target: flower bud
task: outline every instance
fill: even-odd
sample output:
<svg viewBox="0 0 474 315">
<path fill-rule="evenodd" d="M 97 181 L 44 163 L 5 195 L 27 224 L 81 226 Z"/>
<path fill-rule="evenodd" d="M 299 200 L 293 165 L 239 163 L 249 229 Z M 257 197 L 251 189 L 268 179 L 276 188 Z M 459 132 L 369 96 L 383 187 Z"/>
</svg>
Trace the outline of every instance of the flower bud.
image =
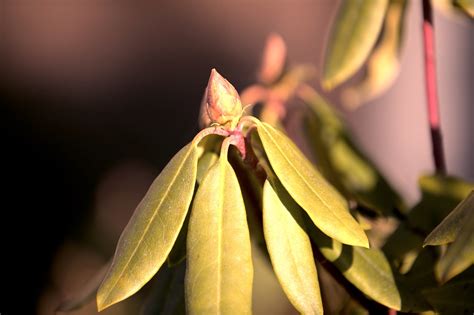
<svg viewBox="0 0 474 315">
<path fill-rule="evenodd" d="M 208 117 L 212 123 L 216 123 L 220 125 L 225 125 L 229 123 L 233 129 L 242 115 L 242 107 L 239 95 L 234 87 L 214 69 L 212 69 L 207 88 L 206 90 L 207 96 L 206 108 Z"/>
</svg>

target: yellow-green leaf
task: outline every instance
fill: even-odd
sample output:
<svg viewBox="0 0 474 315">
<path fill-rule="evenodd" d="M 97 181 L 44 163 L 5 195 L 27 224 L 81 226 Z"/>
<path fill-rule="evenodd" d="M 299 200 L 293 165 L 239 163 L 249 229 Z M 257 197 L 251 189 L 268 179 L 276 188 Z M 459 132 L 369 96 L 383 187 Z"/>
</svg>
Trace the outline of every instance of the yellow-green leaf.
<svg viewBox="0 0 474 315">
<path fill-rule="evenodd" d="M 460 230 L 465 224 L 469 214 L 474 212 L 474 190 L 470 195 L 457 206 L 425 239 L 424 246 L 429 245 L 441 245 L 450 243 L 454 241 L 458 235 Z"/>
<path fill-rule="evenodd" d="M 474 18 L 474 0 L 454 0 L 453 3 L 456 7 L 460 8 L 465 14 L 471 18 Z"/>
<path fill-rule="evenodd" d="M 300 209 L 294 202 L 278 181 L 274 181 L 273 188 L 269 181 L 265 181 L 263 192 L 263 222 L 265 239 L 275 273 L 285 293 L 295 308 L 302 314 L 323 314 L 323 310 L 316 268 L 310 241 L 305 231 L 299 224 L 303 224 Z"/>
<path fill-rule="evenodd" d="M 244 203 L 237 178 L 232 168 L 228 162 L 226 154 L 221 153 L 221 157 L 204 178 L 199 188 L 194 201 L 190 218 L 187 242 L 187 267 L 185 283 L 186 309 L 189 314 L 251 314 L 253 268 L 252 266 L 250 241 Z"/>
<path fill-rule="evenodd" d="M 353 109 L 383 94 L 393 83 L 398 75 L 400 66 L 399 63 L 399 56 L 402 39 L 401 41 L 404 25 L 404 17 L 407 5 L 407 0 L 390 0 L 384 22 L 383 30 L 377 43 L 374 49 L 367 60 L 367 68 L 362 81 L 344 90 L 341 96 L 343 104 L 348 108 Z"/>
<path fill-rule="evenodd" d="M 191 143 L 179 151 L 168 164 L 153 183 L 145 196 L 136 209 L 132 217 L 121 235 L 111 266 L 98 291 L 97 302 L 99 311 L 132 295 L 148 282 L 159 269 L 168 256 L 184 222 L 194 190 L 197 170 L 197 146 Z"/>
<path fill-rule="evenodd" d="M 175 243 L 168 257 L 168 264 L 170 267 L 180 263 L 186 256 L 186 245 L 187 233 L 189 218 L 189 214 L 188 214 Z M 210 151 L 203 151 L 198 161 L 197 173 L 196 180 L 199 186 L 207 172 L 218 159 L 219 157 L 217 153 Z M 210 149 L 214 146 L 216 141 L 215 137 L 206 137 L 206 149 Z M 212 141 L 212 146 L 208 144 Z M 200 146 L 201 148 L 202 143 L 201 141 Z"/>
<path fill-rule="evenodd" d="M 307 220 L 307 229 L 309 234 L 318 247 L 324 257 L 331 262 L 342 272 L 343 276 L 364 293 L 376 301 L 386 306 L 397 310 L 410 311 L 422 311 L 430 308 L 421 296 L 417 293 L 415 288 L 411 288 L 396 278 L 385 256 L 382 251 L 373 248 L 369 249 L 348 246 L 331 239 L 324 235 L 319 231 Z"/>
<path fill-rule="evenodd" d="M 110 265 L 110 262 L 108 262 L 91 278 L 86 282 L 79 292 L 75 295 L 61 303 L 59 307 L 57 308 L 56 312 L 69 312 L 80 308 L 91 300 L 92 300 L 105 276 L 106 273 Z"/>
<path fill-rule="evenodd" d="M 474 264 L 474 192 L 471 192 L 468 198 L 463 201 L 455 210 L 462 209 L 458 212 L 465 212 L 464 218 L 461 218 L 462 221 L 455 220 L 460 227 L 460 228 L 455 234 L 455 241 L 451 244 L 443 257 L 441 258 L 436 267 L 436 272 L 439 278 L 443 281 L 449 280 L 450 279 Z M 449 223 L 456 223 L 447 221 Z"/>
<path fill-rule="evenodd" d="M 217 153 L 208 151 L 209 152 L 204 152 L 200 158 L 198 163 L 197 174 L 197 184 L 201 184 L 202 181 L 207 172 L 218 159 L 218 157 L 219 157 Z"/>
<path fill-rule="evenodd" d="M 300 96 L 310 108 L 306 116 L 305 125 L 311 147 L 318 163 L 318 167 L 326 178 L 341 192 L 349 198 L 353 198 L 359 204 L 384 215 L 393 215 L 395 209 L 403 211 L 405 207 L 399 195 L 383 176 L 372 161 L 360 150 L 354 142 L 346 125 L 333 106 L 322 97 L 312 88 L 307 87 L 300 90 Z"/>
<path fill-rule="evenodd" d="M 344 0 L 340 5 L 330 36 L 324 64 L 322 85 L 327 89 L 332 89 L 346 80 L 358 71 L 369 55 L 372 49 L 375 44 L 383 24 L 386 9 L 388 4 L 388 0 Z"/>
<path fill-rule="evenodd" d="M 347 203 L 343 198 L 321 175 L 304 156 L 291 140 L 282 133 L 265 123 L 257 122 L 258 133 L 262 142 L 265 152 L 275 173 L 285 188 L 294 199 L 309 215 L 317 227 L 329 236 L 338 240 L 343 243 L 352 245 L 368 247 L 369 245 L 367 237 L 363 230 L 354 218 L 349 214 Z"/>
</svg>

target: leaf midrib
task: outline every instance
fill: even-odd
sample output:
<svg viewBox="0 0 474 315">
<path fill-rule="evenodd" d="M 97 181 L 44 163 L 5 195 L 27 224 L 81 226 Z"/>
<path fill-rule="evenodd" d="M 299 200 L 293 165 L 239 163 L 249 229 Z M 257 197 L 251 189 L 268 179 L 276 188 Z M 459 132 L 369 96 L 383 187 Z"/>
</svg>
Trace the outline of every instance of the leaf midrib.
<svg viewBox="0 0 474 315">
<path fill-rule="evenodd" d="M 290 161 L 283 152 L 283 151 L 270 133 L 266 130 L 266 126 L 262 125 L 264 130 L 275 145 L 275 146 L 287 162 L 292 168 L 295 172 L 303 181 L 306 185 L 323 204 L 329 211 L 327 211 L 328 214 L 333 217 L 344 226 L 345 226 L 347 230 L 352 232 L 352 230 L 338 217 L 331 213 L 329 205 L 322 199 L 319 196 L 316 191 L 314 191 L 312 187 Z M 355 238 L 359 240 L 359 238 L 356 234 L 352 235 L 357 237 Z"/>
<path fill-rule="evenodd" d="M 219 220 L 220 226 L 218 233 L 218 245 L 217 262 L 218 266 L 217 281 L 217 286 L 218 286 L 216 294 L 217 294 L 217 314 L 221 314 L 221 296 L 222 282 L 221 284 L 222 276 L 221 277 L 222 269 L 222 243 L 223 233 L 222 229 L 224 222 L 224 198 L 225 192 L 226 170 L 226 161 L 220 158 L 221 165 L 219 165 L 221 174 L 219 181 L 220 187 L 219 202 L 220 212 L 219 210 L 220 216 Z"/>
<path fill-rule="evenodd" d="M 140 238 L 137 243 L 137 244 L 122 270 L 114 283 L 108 291 L 103 300 L 106 301 L 117 284 L 123 275 L 128 266 L 134 257 L 143 240 L 156 216 L 158 212 L 157 209 L 159 209 L 164 202 L 168 194 L 182 170 L 184 165 L 187 161 L 191 153 L 195 148 L 191 147 L 179 165 L 178 170 L 174 175 L 170 183 L 167 187 L 165 191 L 164 196 L 160 201 L 153 214 L 151 218 L 147 224 Z M 190 145 L 193 146 L 193 144 Z"/>
</svg>

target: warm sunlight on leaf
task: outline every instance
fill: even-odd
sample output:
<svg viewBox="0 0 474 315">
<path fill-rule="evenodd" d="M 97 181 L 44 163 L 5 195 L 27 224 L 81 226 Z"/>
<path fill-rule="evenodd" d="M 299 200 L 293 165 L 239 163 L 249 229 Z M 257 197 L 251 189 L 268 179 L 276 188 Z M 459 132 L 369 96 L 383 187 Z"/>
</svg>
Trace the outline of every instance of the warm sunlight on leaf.
<svg viewBox="0 0 474 315">
<path fill-rule="evenodd" d="M 294 202 L 277 180 L 273 181 L 273 185 L 267 180 L 264 185 L 263 194 L 263 221 L 266 244 L 269 252 L 273 268 L 282 287 L 288 298 L 298 311 L 303 314 L 323 314 L 323 310 L 316 268 L 310 241 L 305 231 L 301 225 L 303 224 L 300 209 Z"/>
<path fill-rule="evenodd" d="M 358 71 L 366 60 L 375 44 L 383 25 L 383 21 L 389 0 L 363 1 L 354 1 L 346 0 L 341 2 L 330 36 L 325 58 L 323 72 L 322 85 L 329 90 L 341 84 Z"/>
<path fill-rule="evenodd" d="M 191 143 L 179 151 L 173 158 L 153 183 L 145 196 L 138 206 L 120 238 L 112 264 L 97 293 L 97 302 L 99 311 L 132 295 L 148 282 L 159 269 L 168 256 L 184 222 L 194 190 L 197 168 L 197 150 L 195 144 Z"/>
<path fill-rule="evenodd" d="M 271 165 L 278 178 L 289 193 L 294 199 L 309 215 L 315 224 L 319 228 L 326 234 L 346 244 L 358 246 L 369 247 L 368 239 L 363 230 L 354 218 L 349 214 L 347 203 L 343 198 L 321 175 L 304 156 L 298 148 L 294 145 L 292 141 L 283 134 L 266 123 L 258 122 L 257 129 L 260 138 Z"/>
<path fill-rule="evenodd" d="M 393 83 L 398 75 L 400 66 L 399 61 L 399 57 L 404 26 L 404 17 L 407 5 L 407 0 L 391 0 L 388 7 L 381 36 L 373 51 L 369 57 L 367 63 L 367 69 L 364 77 L 361 82 L 346 89 L 342 94 L 342 101 L 346 108 L 353 109 L 383 94 Z"/>
<path fill-rule="evenodd" d="M 204 178 L 198 190 L 192 207 L 187 240 L 187 267 L 185 283 L 186 309 L 189 314 L 218 314 L 222 313 L 251 314 L 253 268 L 252 266 L 250 240 L 244 203 L 237 178 L 232 167 L 227 160 L 227 155 L 225 151 Z"/>
</svg>

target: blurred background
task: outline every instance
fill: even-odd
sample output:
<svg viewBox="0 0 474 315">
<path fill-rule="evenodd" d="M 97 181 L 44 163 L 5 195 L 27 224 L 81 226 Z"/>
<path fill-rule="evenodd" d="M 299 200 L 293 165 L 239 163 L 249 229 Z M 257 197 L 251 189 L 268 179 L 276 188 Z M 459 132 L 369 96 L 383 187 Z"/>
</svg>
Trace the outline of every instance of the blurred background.
<svg viewBox="0 0 474 315">
<path fill-rule="evenodd" d="M 320 70 L 327 34 L 339 1 L 218 1 L 214 0 L 184 1 L 3 0 L 0 4 L 0 115 L 2 158 L 1 280 L 0 314 L 52 314 L 61 299 L 77 291 L 112 255 L 119 236 L 134 209 L 152 181 L 173 155 L 198 132 L 197 120 L 200 102 L 211 68 L 215 67 L 240 90 L 253 83 L 266 37 L 271 32 L 280 33 L 287 42 L 290 63 L 312 63 Z M 345 114 L 357 140 L 411 204 L 418 199 L 417 180 L 419 175 L 433 170 L 429 132 L 426 120 L 420 4 L 410 0 L 401 59 L 401 72 L 393 87 L 384 95 L 356 110 Z M 474 88 L 474 39 L 474 24 L 466 20 L 457 20 L 435 12 L 439 92 L 448 171 L 469 180 L 474 180 Z M 255 313 L 287 314 L 293 312 L 267 267 L 256 265 L 256 280 L 255 299 Z M 103 314 L 135 314 L 142 304 L 140 294 L 108 310 Z M 95 314 L 95 306 L 93 302 L 73 314 Z M 338 91 L 328 95 L 337 105 Z"/>
</svg>

